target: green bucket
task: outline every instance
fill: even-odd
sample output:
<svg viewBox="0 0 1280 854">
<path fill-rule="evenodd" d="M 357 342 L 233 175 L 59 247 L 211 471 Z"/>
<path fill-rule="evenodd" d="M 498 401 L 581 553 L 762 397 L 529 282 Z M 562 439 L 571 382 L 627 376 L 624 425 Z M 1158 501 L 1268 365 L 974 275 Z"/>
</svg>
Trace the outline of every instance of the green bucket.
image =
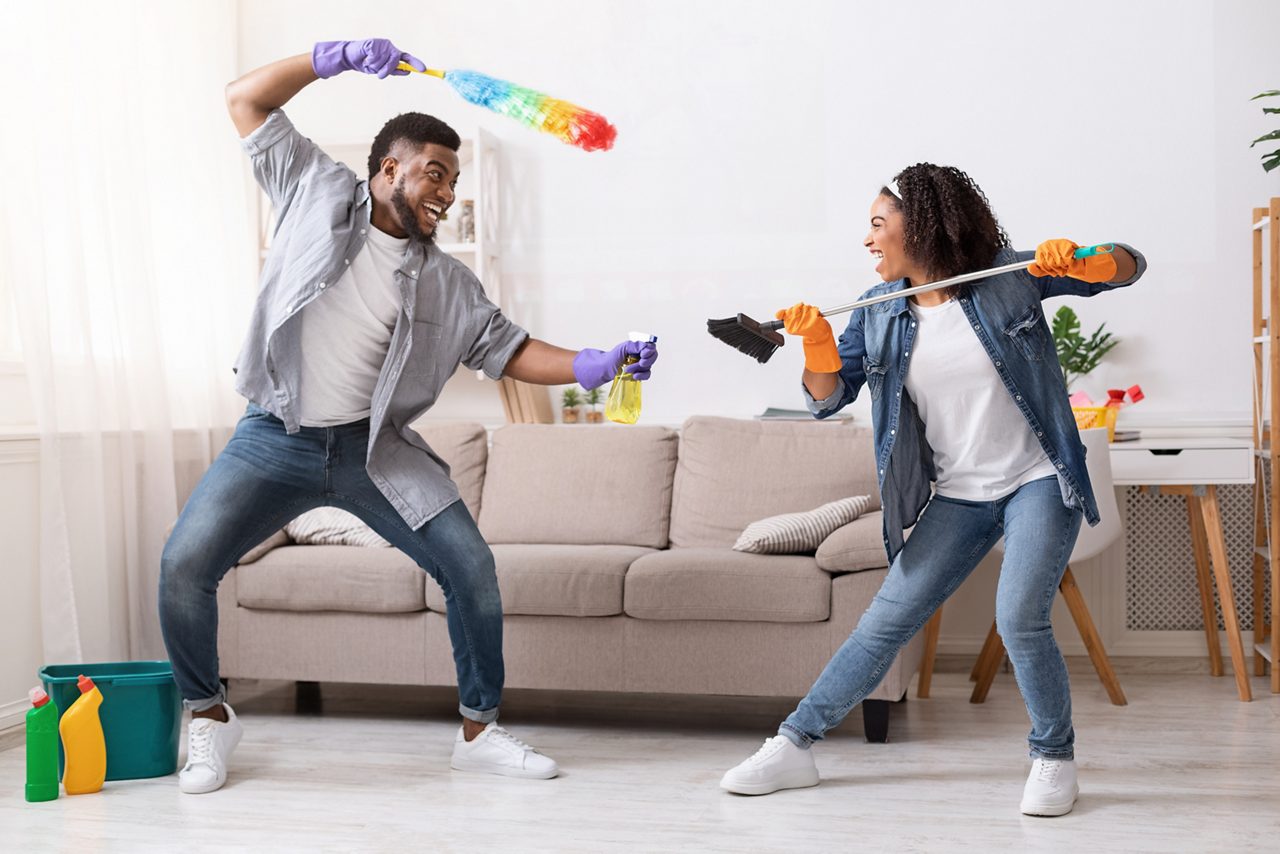
<svg viewBox="0 0 1280 854">
<path fill-rule="evenodd" d="M 169 661 L 137 661 L 133 662 L 57 665 L 47 665 L 39 671 L 39 677 L 58 710 L 59 718 L 79 697 L 78 676 L 82 674 L 93 680 L 103 696 L 100 714 L 106 745 L 106 781 L 156 777 L 172 774 L 177 768 L 182 707 L 180 696 Z M 60 747 L 59 775 L 61 778 L 62 760 Z"/>
</svg>

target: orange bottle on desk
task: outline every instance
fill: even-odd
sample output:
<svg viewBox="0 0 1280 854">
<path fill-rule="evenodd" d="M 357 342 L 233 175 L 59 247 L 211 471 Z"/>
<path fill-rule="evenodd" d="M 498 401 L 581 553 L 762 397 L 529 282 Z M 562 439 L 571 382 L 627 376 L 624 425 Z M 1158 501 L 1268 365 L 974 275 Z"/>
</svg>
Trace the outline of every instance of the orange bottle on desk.
<svg viewBox="0 0 1280 854">
<path fill-rule="evenodd" d="M 106 775 L 106 757 L 105 740 L 99 716 L 99 708 L 103 699 L 100 691 L 88 677 L 81 675 L 77 683 L 82 694 L 61 717 L 59 727 L 65 758 L 63 785 L 67 795 L 92 793 L 101 790 Z"/>
</svg>

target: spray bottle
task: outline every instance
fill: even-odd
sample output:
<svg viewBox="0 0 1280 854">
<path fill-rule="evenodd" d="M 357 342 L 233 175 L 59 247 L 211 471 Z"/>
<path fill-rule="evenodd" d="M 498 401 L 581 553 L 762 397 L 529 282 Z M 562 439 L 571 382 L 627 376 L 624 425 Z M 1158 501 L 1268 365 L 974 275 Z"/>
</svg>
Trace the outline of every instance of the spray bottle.
<svg viewBox="0 0 1280 854">
<path fill-rule="evenodd" d="M 59 796 L 58 773 L 58 710 L 42 688 L 35 687 L 29 693 L 33 708 L 27 711 L 25 722 L 26 746 L 26 776 L 25 797 L 28 802 L 38 802 L 54 800 Z"/>
<path fill-rule="evenodd" d="M 78 682 L 81 695 L 62 716 L 59 726 L 65 756 L 64 787 L 68 796 L 97 792 L 102 788 L 106 772 L 106 752 L 104 736 L 99 716 L 102 695 L 90 678 L 80 674 Z"/>
<path fill-rule="evenodd" d="M 633 424 L 638 421 L 641 409 L 641 383 L 625 372 L 624 367 L 639 361 L 637 356 L 628 356 L 614 378 L 608 395 L 605 414 L 608 419 L 617 423 Z M 658 337 L 638 332 L 631 332 L 628 340 L 636 342 L 656 343 Z"/>
</svg>

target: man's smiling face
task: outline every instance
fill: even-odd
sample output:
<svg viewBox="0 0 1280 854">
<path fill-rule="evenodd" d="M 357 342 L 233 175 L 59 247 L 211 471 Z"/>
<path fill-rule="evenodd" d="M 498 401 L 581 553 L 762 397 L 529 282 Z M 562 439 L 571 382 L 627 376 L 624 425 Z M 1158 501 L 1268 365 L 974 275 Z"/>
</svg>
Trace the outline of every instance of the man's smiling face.
<svg viewBox="0 0 1280 854">
<path fill-rule="evenodd" d="M 404 159 L 397 159 L 394 170 L 393 189 L 390 199 L 392 218 L 408 238 L 423 243 L 432 243 L 440 220 L 455 200 L 455 190 L 459 175 L 459 160 L 456 152 L 444 146 L 428 143 L 415 152 L 409 144 L 402 143 L 393 148 L 392 158 L 398 154 L 406 155 Z"/>
</svg>

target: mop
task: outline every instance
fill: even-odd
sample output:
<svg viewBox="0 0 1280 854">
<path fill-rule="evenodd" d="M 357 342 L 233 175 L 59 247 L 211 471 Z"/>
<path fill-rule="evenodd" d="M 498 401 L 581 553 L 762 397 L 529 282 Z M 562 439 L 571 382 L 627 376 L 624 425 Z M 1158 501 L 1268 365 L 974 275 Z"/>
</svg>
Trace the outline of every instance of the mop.
<svg viewBox="0 0 1280 854">
<path fill-rule="evenodd" d="M 766 363 L 776 350 L 784 344 L 784 337 L 777 331 L 785 326 L 782 320 L 759 322 L 739 312 L 735 317 L 707 320 L 708 333 L 762 363 Z M 860 300 L 821 311 L 821 316 L 827 317 L 844 313 L 875 304 L 950 287 L 1028 268 L 1035 261 L 1021 261 L 989 269 L 969 273 Z M 1077 248 L 1073 254 L 1077 259 L 1113 252 L 1114 243 Z"/>
</svg>

